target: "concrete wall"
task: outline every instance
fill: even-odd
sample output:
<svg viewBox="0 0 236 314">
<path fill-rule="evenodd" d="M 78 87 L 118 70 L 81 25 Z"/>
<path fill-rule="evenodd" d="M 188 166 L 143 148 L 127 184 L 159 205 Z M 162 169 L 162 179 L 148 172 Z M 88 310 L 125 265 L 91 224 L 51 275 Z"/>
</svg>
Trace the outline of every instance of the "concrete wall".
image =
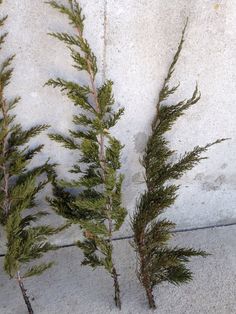
<svg viewBox="0 0 236 314">
<path fill-rule="evenodd" d="M 118 106 L 125 106 L 125 115 L 113 131 L 125 145 L 123 153 L 123 171 L 126 175 L 124 187 L 124 203 L 131 214 L 135 206 L 135 201 L 141 191 L 145 188 L 141 182 L 143 170 L 138 160 L 142 153 L 149 133 L 159 90 L 180 38 L 182 28 L 188 15 L 189 23 L 186 35 L 186 40 L 173 83 L 180 81 L 181 85 L 178 92 L 171 100 L 176 101 L 190 96 L 197 80 L 202 94 L 201 101 L 184 116 L 180 119 L 168 135 L 172 147 L 181 153 L 192 148 L 198 144 L 202 145 L 221 137 L 230 137 L 231 140 L 212 148 L 206 156 L 210 157 L 180 179 L 180 195 L 174 207 L 168 211 L 168 216 L 174 220 L 180 228 L 226 223 L 236 221 L 236 161 L 235 157 L 236 149 L 236 104 L 236 70 L 236 2 L 232 0 L 213 1 L 212 0 L 80 0 L 86 16 L 86 34 L 97 56 L 100 69 L 98 84 L 106 77 L 115 81 L 114 91 Z M 4 2 L 3 9 L 9 16 L 7 27 L 9 35 L 3 54 L 16 53 L 15 71 L 12 83 L 9 89 L 9 96 L 22 95 L 22 100 L 17 109 L 17 118 L 25 128 L 38 123 L 51 123 L 51 131 L 66 133 L 71 124 L 72 114 L 76 111 L 72 104 L 56 90 L 42 86 L 51 77 L 63 76 L 65 79 L 86 80 L 73 70 L 67 49 L 63 44 L 46 35 L 51 31 L 71 31 L 66 19 L 42 1 L 36 0 L 12 0 Z M 45 160 L 50 156 L 53 161 L 64 165 L 57 168 L 62 177 L 67 178 L 67 171 L 77 156 L 48 140 L 47 135 L 42 133 L 34 142 L 45 142 L 44 152 L 36 158 L 35 163 Z M 122 231 L 123 235 L 130 233 L 128 220 Z M 68 242 L 76 236 L 73 229 L 69 233 L 69 238 L 62 240 Z"/>
</svg>

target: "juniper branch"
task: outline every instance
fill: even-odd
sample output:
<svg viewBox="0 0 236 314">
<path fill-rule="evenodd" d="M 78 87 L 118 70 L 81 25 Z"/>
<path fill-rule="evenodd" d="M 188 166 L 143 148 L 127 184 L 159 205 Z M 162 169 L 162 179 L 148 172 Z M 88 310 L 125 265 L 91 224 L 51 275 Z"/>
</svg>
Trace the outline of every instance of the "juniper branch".
<svg viewBox="0 0 236 314">
<path fill-rule="evenodd" d="M 191 151 L 186 153 L 176 162 L 171 162 L 170 158 L 175 153 L 169 148 L 169 144 L 165 137 L 165 133 L 170 130 L 177 119 L 185 113 L 185 111 L 195 104 L 200 100 L 200 93 L 197 86 L 194 91 L 191 98 L 173 105 L 169 105 L 165 103 L 170 95 L 177 91 L 178 85 L 171 87 L 169 85 L 181 52 L 183 46 L 187 22 L 184 27 L 179 45 L 176 53 L 170 66 L 159 95 L 159 99 L 157 103 L 155 119 L 152 124 L 152 131 L 147 143 L 144 155 L 141 163 L 145 170 L 145 180 L 147 189 L 140 197 L 137 203 L 136 209 L 131 222 L 134 235 L 133 245 L 137 253 L 138 259 L 138 277 L 145 290 L 150 308 L 155 310 L 156 306 L 153 291 L 154 287 L 164 281 L 178 285 L 192 280 L 192 274 L 185 264 L 194 256 L 198 256 L 207 257 L 206 253 L 200 250 L 177 248 L 169 247 L 168 243 L 172 236 L 172 231 L 175 226 L 173 222 L 161 219 L 160 215 L 164 213 L 167 208 L 174 204 L 179 187 L 170 181 L 174 179 L 177 180 L 187 171 L 192 169 L 196 165 L 203 159 L 207 158 L 201 155 L 214 145 L 220 143 L 227 139 L 220 139 L 203 147 L 197 146 Z"/>
<path fill-rule="evenodd" d="M 53 263 L 33 265 L 26 271 L 24 278 L 21 274 L 22 265 L 39 258 L 46 252 L 54 248 L 48 241 L 48 236 L 55 234 L 62 230 L 39 224 L 39 220 L 45 213 L 39 210 L 33 215 L 29 210 L 33 207 L 38 208 L 35 200 L 36 196 L 45 186 L 50 180 L 54 171 L 54 165 L 47 162 L 38 167 L 34 167 L 29 170 L 30 162 L 34 156 L 42 150 L 43 145 L 39 145 L 32 149 L 29 144 L 30 140 L 49 127 L 46 125 L 36 125 L 24 131 L 20 124 L 15 124 L 15 115 L 11 112 L 20 100 L 19 96 L 8 101 L 5 96 L 5 88 L 9 84 L 13 72 L 12 63 L 14 55 L 8 57 L 0 63 L 0 224 L 3 226 L 7 241 L 6 246 L 7 251 L 4 260 L 4 269 L 9 276 L 16 279 L 20 289 L 29 313 L 33 313 L 32 306 L 24 285 L 24 279 L 28 276 L 38 275 L 53 265 Z M 7 33 L 0 36 L 0 49 L 6 38 Z M 0 18 L 0 27 L 2 27 L 7 17 Z M 37 227 L 32 224 L 37 223 Z"/>
<path fill-rule="evenodd" d="M 69 130 L 70 136 L 66 137 L 59 135 L 50 135 L 51 139 L 55 140 L 70 149 L 78 150 L 81 157 L 70 171 L 81 176 L 78 180 L 73 180 L 69 182 L 59 182 L 55 177 L 54 186 L 54 197 L 49 200 L 55 211 L 75 223 L 79 224 L 83 231 L 85 240 L 77 243 L 84 253 L 84 260 L 82 264 L 94 267 L 103 266 L 113 279 L 115 290 L 115 303 L 119 309 L 121 305 L 118 275 L 113 258 L 113 246 L 111 241 L 113 233 L 119 229 L 125 218 L 126 212 L 121 203 L 121 188 L 123 177 L 116 172 L 120 167 L 120 155 L 122 147 L 119 141 L 110 134 L 110 129 L 115 125 L 125 111 L 120 108 L 117 112 L 113 110 L 114 100 L 112 92 L 112 81 L 106 81 L 101 87 L 97 87 L 96 76 L 98 70 L 95 56 L 83 32 L 85 18 L 78 2 L 74 0 L 68 0 L 68 6 L 61 5 L 56 1 L 48 1 L 49 5 L 68 17 L 75 31 L 74 35 L 63 33 L 50 33 L 50 35 L 68 45 L 75 68 L 79 71 L 84 71 L 88 77 L 88 85 L 84 86 L 74 82 L 68 82 L 60 78 L 49 80 L 47 84 L 65 91 L 69 99 L 83 111 L 79 114 L 74 116 L 73 121 L 77 130 Z M 63 189 L 64 187 L 77 189 L 77 196 Z M 85 170 L 81 171 L 80 162 L 84 165 Z"/>
</svg>

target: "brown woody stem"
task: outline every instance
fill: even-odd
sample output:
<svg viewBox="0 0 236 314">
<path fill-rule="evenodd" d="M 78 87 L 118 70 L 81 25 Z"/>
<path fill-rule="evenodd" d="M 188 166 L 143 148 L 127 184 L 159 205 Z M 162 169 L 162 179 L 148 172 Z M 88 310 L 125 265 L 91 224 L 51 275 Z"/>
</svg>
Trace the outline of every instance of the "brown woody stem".
<svg viewBox="0 0 236 314">
<path fill-rule="evenodd" d="M 114 281 L 114 285 L 115 293 L 114 298 L 115 304 L 121 311 L 121 305 L 120 290 L 118 278 L 118 275 L 116 271 L 116 269 L 113 265 L 112 273 L 112 277 Z"/>
<path fill-rule="evenodd" d="M 156 306 L 152 290 L 153 289 L 149 287 L 145 287 L 147 297 L 150 309 L 154 309 L 152 310 L 156 309 Z"/>
<path fill-rule="evenodd" d="M 138 251 L 139 249 L 140 263 L 140 280 L 146 292 L 146 294 L 148 301 L 150 309 L 156 309 L 156 306 L 153 294 L 153 291 L 151 282 L 150 277 L 146 269 L 146 263 L 144 249 L 144 232 L 142 232 L 140 236 L 140 238 L 138 242 L 139 244 Z"/>
<path fill-rule="evenodd" d="M 18 270 L 17 275 L 17 279 L 19 286 L 21 290 L 22 295 L 28 310 L 28 313 L 30 314 L 34 314 L 31 303 L 30 302 L 29 297 L 27 295 L 27 291 L 24 286 L 22 276 L 21 278 L 20 273 Z"/>
</svg>

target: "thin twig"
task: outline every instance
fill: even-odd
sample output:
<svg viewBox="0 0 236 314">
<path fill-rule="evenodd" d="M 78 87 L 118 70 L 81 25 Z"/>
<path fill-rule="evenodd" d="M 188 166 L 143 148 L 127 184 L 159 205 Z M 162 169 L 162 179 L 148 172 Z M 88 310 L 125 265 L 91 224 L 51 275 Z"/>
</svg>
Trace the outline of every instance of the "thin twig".
<svg viewBox="0 0 236 314">
<path fill-rule="evenodd" d="M 29 297 L 27 295 L 27 291 L 24 286 L 23 281 L 23 279 L 20 274 L 20 271 L 18 271 L 17 274 L 17 281 L 21 290 L 22 295 L 28 310 L 28 313 L 30 314 L 34 314 L 31 303 L 30 302 Z"/>
</svg>

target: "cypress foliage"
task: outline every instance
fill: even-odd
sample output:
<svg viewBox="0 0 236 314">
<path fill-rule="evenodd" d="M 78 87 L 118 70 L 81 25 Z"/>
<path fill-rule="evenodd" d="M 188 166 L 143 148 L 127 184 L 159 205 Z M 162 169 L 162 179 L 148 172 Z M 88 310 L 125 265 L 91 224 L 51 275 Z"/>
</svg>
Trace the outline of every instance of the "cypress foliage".
<svg viewBox="0 0 236 314">
<path fill-rule="evenodd" d="M 119 230 L 126 216 L 126 212 L 121 203 L 121 188 L 123 180 L 123 175 L 119 173 L 122 145 L 116 138 L 111 135 L 110 130 L 122 116 L 124 109 L 113 111 L 114 100 L 112 90 L 113 83 L 108 79 L 103 85 L 98 87 L 96 82 L 97 66 L 96 58 L 84 36 L 84 22 L 85 18 L 78 2 L 74 0 L 68 0 L 67 7 L 55 1 L 47 1 L 49 5 L 67 16 L 76 33 L 72 35 L 67 33 L 51 33 L 52 36 L 66 44 L 70 51 L 74 66 L 79 71 L 84 71 L 88 77 L 88 84 L 84 85 L 59 78 L 48 80 L 47 85 L 57 88 L 66 93 L 68 97 L 78 109 L 78 114 L 74 116 L 73 121 L 76 130 L 70 130 L 70 137 L 59 134 L 51 134 L 49 138 L 61 144 L 66 148 L 78 152 L 79 160 L 70 171 L 77 175 L 77 179 L 69 182 L 54 180 L 54 197 L 48 201 L 56 212 L 75 224 L 79 225 L 83 231 L 84 241 L 77 241 L 77 246 L 83 251 L 84 255 L 83 265 L 88 265 L 94 268 L 101 266 L 108 272 L 113 279 L 115 292 L 114 299 L 117 307 L 121 309 L 120 291 L 117 271 L 114 263 L 112 239 L 113 233 Z"/>
<path fill-rule="evenodd" d="M 40 166 L 28 170 L 28 167 L 33 157 L 42 150 L 43 145 L 39 145 L 34 148 L 29 148 L 28 141 L 49 127 L 46 125 L 37 125 L 27 130 L 23 130 L 20 124 L 14 122 L 15 116 L 10 112 L 20 100 L 18 97 L 11 100 L 7 100 L 4 95 L 6 88 L 10 82 L 13 70 L 11 66 L 14 56 L 14 54 L 1 62 L 0 69 L 0 223 L 6 232 L 7 244 L 6 243 L 7 251 L 5 256 L 4 265 L 5 271 L 10 277 L 16 279 L 20 288 L 29 313 L 34 313 L 24 285 L 24 279 L 34 275 L 39 275 L 48 268 L 52 266 L 52 262 L 28 266 L 27 264 L 35 259 L 40 258 L 45 252 L 55 248 L 47 242 L 47 237 L 58 232 L 64 228 L 53 228 L 47 225 L 43 225 L 35 224 L 39 219 L 48 213 L 39 210 L 33 214 L 28 211 L 33 207 L 37 207 L 36 196 L 45 186 L 49 181 L 53 173 L 53 166 L 47 162 Z M 0 49 L 1 49 L 7 35 L 7 33 L 3 33 L 0 37 Z M 8 16 L 5 16 L 0 19 L 0 27 L 2 27 Z M 46 175 L 46 179 L 41 178 Z"/>
<path fill-rule="evenodd" d="M 202 154 L 208 150 L 211 146 L 224 140 L 225 139 L 218 140 L 203 147 L 196 146 L 192 151 L 186 153 L 175 162 L 171 162 L 170 159 L 175 152 L 169 148 L 169 144 L 165 137 L 165 133 L 170 130 L 178 118 L 184 114 L 186 110 L 198 102 L 200 98 L 200 93 L 197 86 L 194 91 L 191 98 L 169 106 L 166 102 L 169 96 L 177 90 L 178 86 L 170 87 L 170 81 L 175 70 L 175 67 L 180 55 L 184 41 L 184 37 L 187 23 L 183 30 L 181 40 L 159 95 L 159 99 L 156 109 L 156 115 L 152 127 L 152 131 L 147 143 L 145 152 L 141 162 L 145 170 L 145 180 L 147 189 L 141 196 L 137 203 L 136 209 L 131 222 L 134 235 L 134 240 L 132 244 L 137 252 L 138 260 L 138 277 L 146 292 L 147 297 L 151 310 L 156 308 L 153 292 L 154 287 L 164 281 L 177 285 L 190 281 L 192 278 L 192 272 L 185 266 L 192 256 L 207 256 L 205 252 L 191 248 L 172 247 L 168 245 L 169 240 L 173 237 L 172 230 L 176 227 L 173 222 L 159 216 L 175 202 L 179 186 L 173 183 L 172 180 L 177 180 L 187 171 L 191 169 L 203 159 Z"/>
</svg>

